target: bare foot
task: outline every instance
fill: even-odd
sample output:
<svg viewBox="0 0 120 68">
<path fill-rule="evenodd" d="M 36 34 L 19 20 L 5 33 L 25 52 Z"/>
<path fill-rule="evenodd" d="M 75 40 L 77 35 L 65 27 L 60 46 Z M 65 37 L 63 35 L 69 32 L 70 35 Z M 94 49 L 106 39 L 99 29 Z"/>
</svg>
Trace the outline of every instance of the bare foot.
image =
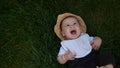
<svg viewBox="0 0 120 68">
<path fill-rule="evenodd" d="M 108 68 L 113 68 L 113 65 L 111 64 L 109 64 L 104 67 Z"/>
</svg>

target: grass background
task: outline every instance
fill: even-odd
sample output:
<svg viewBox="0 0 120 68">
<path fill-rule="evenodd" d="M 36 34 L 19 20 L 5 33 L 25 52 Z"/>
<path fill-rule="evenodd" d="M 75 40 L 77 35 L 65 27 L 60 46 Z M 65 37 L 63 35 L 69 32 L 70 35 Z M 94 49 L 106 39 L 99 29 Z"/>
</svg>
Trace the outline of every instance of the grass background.
<svg viewBox="0 0 120 68">
<path fill-rule="evenodd" d="M 85 21 L 88 28 L 87 33 L 94 36 L 100 36 L 103 40 L 102 46 L 100 50 L 100 52 L 107 51 L 109 51 L 115 55 L 116 62 L 117 66 L 117 68 L 120 68 L 120 41 L 120 0 L 0 0 L 0 68 L 63 68 L 67 67 L 65 65 L 61 65 L 57 62 L 56 57 L 60 46 L 59 43 L 60 41 L 55 34 L 53 30 L 54 30 L 54 26 L 56 22 L 57 15 L 66 12 L 70 12 L 81 16 L 84 20 Z"/>
</svg>

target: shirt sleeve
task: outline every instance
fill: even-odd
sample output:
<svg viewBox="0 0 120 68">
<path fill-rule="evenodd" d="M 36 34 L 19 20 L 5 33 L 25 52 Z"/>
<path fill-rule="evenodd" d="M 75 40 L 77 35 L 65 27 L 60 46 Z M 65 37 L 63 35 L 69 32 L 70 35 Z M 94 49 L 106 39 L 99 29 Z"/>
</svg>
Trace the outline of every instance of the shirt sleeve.
<svg viewBox="0 0 120 68">
<path fill-rule="evenodd" d="M 89 42 L 92 42 L 94 38 L 95 37 L 90 36 L 92 37 L 89 37 Z"/>
<path fill-rule="evenodd" d="M 94 37 L 92 36 L 87 35 L 89 34 L 84 34 L 88 37 L 88 41 L 91 42 L 93 41 Z"/>
<path fill-rule="evenodd" d="M 58 56 L 64 54 L 65 54 L 66 50 L 65 52 L 65 49 L 62 47 L 61 46 L 58 54 Z"/>
</svg>

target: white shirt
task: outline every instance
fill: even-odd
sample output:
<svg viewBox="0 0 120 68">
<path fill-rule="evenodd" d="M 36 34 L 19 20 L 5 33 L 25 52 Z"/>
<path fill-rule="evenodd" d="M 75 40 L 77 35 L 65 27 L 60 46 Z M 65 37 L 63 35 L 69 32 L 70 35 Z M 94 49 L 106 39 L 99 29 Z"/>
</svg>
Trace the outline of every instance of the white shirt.
<svg viewBox="0 0 120 68">
<path fill-rule="evenodd" d="M 80 58 L 84 57 L 90 53 L 92 49 L 91 45 L 90 44 L 90 43 L 93 39 L 93 37 L 91 37 L 87 34 L 81 34 L 81 36 L 79 38 L 71 40 L 65 40 L 61 41 L 61 46 L 59 51 L 58 56 L 64 54 L 67 50 L 68 48 L 72 53 L 76 54 L 76 57 L 74 58 Z"/>
</svg>

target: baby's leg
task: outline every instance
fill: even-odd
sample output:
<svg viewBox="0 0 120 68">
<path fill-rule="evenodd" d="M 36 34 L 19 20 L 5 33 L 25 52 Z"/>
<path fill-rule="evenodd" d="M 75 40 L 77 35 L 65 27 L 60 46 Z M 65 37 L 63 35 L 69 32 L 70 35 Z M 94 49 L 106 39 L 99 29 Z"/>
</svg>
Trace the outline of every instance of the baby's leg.
<svg viewBox="0 0 120 68">
<path fill-rule="evenodd" d="M 112 64 L 108 64 L 108 65 L 98 67 L 98 66 L 95 68 L 114 68 Z"/>
<path fill-rule="evenodd" d="M 113 55 L 107 52 L 105 52 L 103 53 L 98 56 L 98 60 L 100 68 L 114 68 L 115 66 L 115 59 Z"/>
</svg>

